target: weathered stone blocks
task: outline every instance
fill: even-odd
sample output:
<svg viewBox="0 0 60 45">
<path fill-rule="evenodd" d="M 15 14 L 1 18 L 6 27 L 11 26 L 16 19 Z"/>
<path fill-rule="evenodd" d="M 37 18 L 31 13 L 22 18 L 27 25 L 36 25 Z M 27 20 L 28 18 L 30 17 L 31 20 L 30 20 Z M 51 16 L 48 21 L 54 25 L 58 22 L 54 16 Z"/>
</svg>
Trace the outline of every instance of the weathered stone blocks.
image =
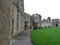
<svg viewBox="0 0 60 45">
<path fill-rule="evenodd" d="M 0 45 L 11 45 L 12 43 L 11 44 L 12 34 L 12 0 L 0 0 Z"/>
</svg>

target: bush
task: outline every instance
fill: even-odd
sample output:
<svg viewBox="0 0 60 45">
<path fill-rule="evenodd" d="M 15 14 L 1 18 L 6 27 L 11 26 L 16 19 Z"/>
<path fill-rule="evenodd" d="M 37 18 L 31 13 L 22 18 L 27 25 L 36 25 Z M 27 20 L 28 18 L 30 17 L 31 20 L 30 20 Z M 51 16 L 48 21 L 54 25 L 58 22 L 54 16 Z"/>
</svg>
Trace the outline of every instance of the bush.
<svg viewBox="0 0 60 45">
<path fill-rule="evenodd" d="M 34 30 L 38 30 L 36 29 L 38 28 L 36 23 L 34 21 L 33 26 Z"/>
<path fill-rule="evenodd" d="M 42 29 L 44 27 L 39 27 L 39 29 Z"/>
<path fill-rule="evenodd" d="M 47 28 L 47 26 L 44 27 Z"/>
<path fill-rule="evenodd" d="M 50 26 L 47 27 L 50 28 Z"/>
<path fill-rule="evenodd" d="M 37 30 L 37 25 L 35 25 L 33 26 L 34 30 Z"/>
</svg>

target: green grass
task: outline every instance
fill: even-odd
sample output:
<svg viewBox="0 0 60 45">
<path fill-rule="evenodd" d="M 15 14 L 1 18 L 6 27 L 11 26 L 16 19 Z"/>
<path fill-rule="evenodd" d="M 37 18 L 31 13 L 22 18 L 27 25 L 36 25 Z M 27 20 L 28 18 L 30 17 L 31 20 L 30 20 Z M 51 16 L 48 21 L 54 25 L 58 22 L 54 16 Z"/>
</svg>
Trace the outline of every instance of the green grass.
<svg viewBox="0 0 60 45">
<path fill-rule="evenodd" d="M 56 28 L 58 27 L 54 28 L 56 27 L 52 28 L 46 28 L 34 30 L 31 32 L 32 43 L 35 45 L 60 45 L 60 28 Z"/>
</svg>

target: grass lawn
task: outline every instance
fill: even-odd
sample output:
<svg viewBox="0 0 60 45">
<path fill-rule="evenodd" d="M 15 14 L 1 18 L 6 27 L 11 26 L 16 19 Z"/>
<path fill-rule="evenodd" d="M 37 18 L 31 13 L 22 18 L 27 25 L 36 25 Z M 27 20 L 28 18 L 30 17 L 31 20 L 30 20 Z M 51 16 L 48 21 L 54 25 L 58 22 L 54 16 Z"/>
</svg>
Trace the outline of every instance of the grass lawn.
<svg viewBox="0 0 60 45">
<path fill-rule="evenodd" d="M 55 27 L 53 28 L 46 28 L 34 30 L 31 32 L 32 43 L 35 45 L 60 45 L 60 28 Z"/>
</svg>

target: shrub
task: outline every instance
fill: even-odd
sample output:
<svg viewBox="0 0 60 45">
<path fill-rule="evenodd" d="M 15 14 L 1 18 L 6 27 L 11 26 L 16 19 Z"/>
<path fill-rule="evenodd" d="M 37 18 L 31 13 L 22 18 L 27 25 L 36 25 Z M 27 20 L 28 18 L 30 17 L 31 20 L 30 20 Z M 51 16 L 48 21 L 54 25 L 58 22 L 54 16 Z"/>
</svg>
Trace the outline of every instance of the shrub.
<svg viewBox="0 0 60 45">
<path fill-rule="evenodd" d="M 44 27 L 47 28 L 47 26 Z"/>
<path fill-rule="evenodd" d="M 39 29 L 42 29 L 44 27 L 39 27 Z"/>
<path fill-rule="evenodd" d="M 47 27 L 50 28 L 50 26 Z"/>
</svg>

